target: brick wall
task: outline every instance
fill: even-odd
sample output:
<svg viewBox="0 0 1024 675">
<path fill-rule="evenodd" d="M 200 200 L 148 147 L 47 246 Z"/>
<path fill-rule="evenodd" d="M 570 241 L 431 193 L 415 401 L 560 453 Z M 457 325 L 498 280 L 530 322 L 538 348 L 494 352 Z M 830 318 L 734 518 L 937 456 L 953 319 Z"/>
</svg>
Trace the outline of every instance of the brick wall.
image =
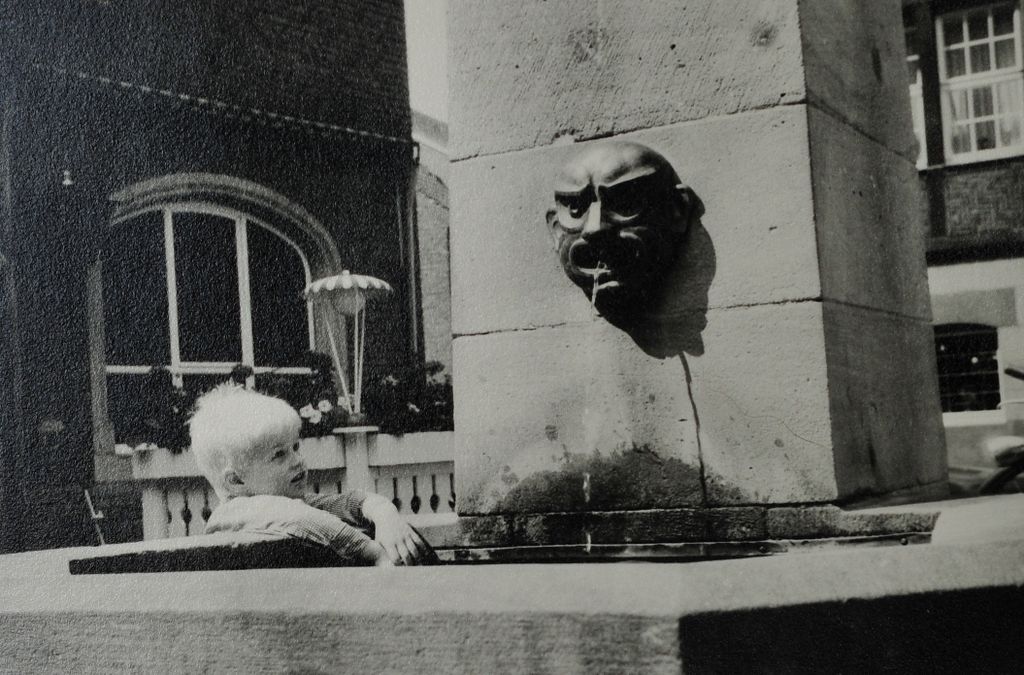
<svg viewBox="0 0 1024 675">
<path fill-rule="evenodd" d="M 1024 159 L 1010 162 L 984 165 L 947 170 L 944 182 L 946 209 L 946 230 L 949 236 L 964 236 L 981 235 L 1003 230 L 1016 230 L 1024 232 Z"/>
<path fill-rule="evenodd" d="M 929 211 L 931 235 L 928 244 L 929 263 L 937 264 L 1024 255 L 1024 157 L 1009 160 L 946 168 L 938 178 L 937 188 L 928 193 L 931 203 Z"/>
<path fill-rule="evenodd" d="M 30 61 L 220 100 L 244 107 L 254 107 L 397 136 L 407 136 L 410 127 L 402 0 L 208 0 L 186 3 L 175 0 L 58 0 L 18 4 L 12 35 L 20 54 Z"/>
</svg>

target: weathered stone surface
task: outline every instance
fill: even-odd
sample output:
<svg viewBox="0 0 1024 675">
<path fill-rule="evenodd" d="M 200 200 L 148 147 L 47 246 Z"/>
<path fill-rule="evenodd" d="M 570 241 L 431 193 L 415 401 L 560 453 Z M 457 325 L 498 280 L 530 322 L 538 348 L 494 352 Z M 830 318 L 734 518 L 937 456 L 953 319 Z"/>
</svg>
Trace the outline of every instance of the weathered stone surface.
<svg viewBox="0 0 1024 675">
<path fill-rule="evenodd" d="M 820 296 L 805 106 L 795 105 L 655 129 L 621 136 L 644 144 L 665 155 L 684 182 L 692 187 L 705 204 L 704 229 L 694 232 L 669 283 L 673 297 L 670 310 L 780 302 Z M 589 320 L 589 300 L 562 273 L 543 214 L 553 203 L 553 179 L 564 162 L 590 144 L 544 148 L 459 162 L 451 168 L 452 221 L 451 226 L 453 331 L 458 335 Z"/>
<path fill-rule="evenodd" d="M 494 516 L 462 516 L 456 521 L 440 525 L 434 525 L 417 528 L 423 536 L 434 548 L 456 548 L 478 546 L 508 546 L 513 540 L 513 515 L 496 515 Z"/>
<path fill-rule="evenodd" d="M 633 3 L 595 3 L 585 0 L 550 2 L 483 3 L 472 0 L 454 0 L 449 9 L 449 33 L 451 153 L 454 159 L 545 145 L 561 137 L 584 139 L 800 101 L 805 97 L 796 0 L 722 0 L 685 5 L 667 0 L 645 1 L 641 12 Z"/>
<path fill-rule="evenodd" d="M 887 664 L 923 664 L 958 671 L 1015 672 L 1019 663 L 1019 627 L 1024 618 L 1024 542 L 1016 540 L 963 546 L 908 546 L 694 564 L 526 565 L 441 566 L 432 568 L 268 570 L 76 577 L 65 574 L 68 558 L 86 549 L 0 556 L 0 671 L 16 673 L 55 672 L 393 672 L 512 673 L 692 672 L 737 672 L 761 665 L 774 672 L 790 672 L 810 663 L 816 672 L 863 672 Z"/>
<path fill-rule="evenodd" d="M 826 299 L 873 308 L 925 320 L 930 320 L 927 274 L 924 256 L 926 229 L 920 218 L 919 201 L 922 197 L 918 174 L 912 162 L 877 143 L 830 115 L 811 107 L 808 111 L 808 120 L 815 215 L 822 294 Z"/>
<path fill-rule="evenodd" d="M 775 539 L 805 539 L 827 537 L 862 536 L 931 531 L 939 515 L 938 510 L 927 512 L 869 512 L 845 511 L 833 505 L 818 505 L 820 506 L 774 507 L 768 509 L 766 518 L 768 537 Z"/>
<path fill-rule="evenodd" d="M 712 508 L 705 511 L 707 519 L 708 530 L 707 541 L 733 541 L 767 539 L 766 514 L 766 509 L 762 507 L 751 506 L 749 507 L 734 507 Z"/>
<path fill-rule="evenodd" d="M 455 371 L 468 375 L 456 380 L 455 400 L 457 508 L 461 514 L 666 508 L 697 505 L 702 499 L 693 409 L 689 399 L 685 367 L 679 358 L 659 360 L 647 356 L 622 332 L 597 319 L 589 324 L 457 338 L 454 345 Z"/>
<path fill-rule="evenodd" d="M 867 136 L 874 139 L 913 162 L 916 158 L 916 143 L 912 131 L 906 74 L 903 26 L 899 3 L 883 3 L 846 0 L 823 2 L 816 0 L 799 0 L 799 13 L 807 98 L 810 105 L 829 112 Z"/>
<path fill-rule="evenodd" d="M 938 518 L 932 531 L 931 541 L 932 545 L 981 545 L 987 542 L 1024 540 L 1024 493 L 989 496 L 869 509 L 868 513 L 896 514 L 907 513 L 928 514 L 938 512 Z"/>
<path fill-rule="evenodd" d="M 807 503 L 933 485 L 942 480 L 934 446 L 911 459 L 906 448 L 932 442 L 938 418 L 931 406 L 924 337 L 929 313 L 909 127 L 898 16 L 893 6 L 876 16 L 866 4 L 843 0 L 832 10 L 812 2 L 702 2 L 687 9 L 672 3 L 648 3 L 642 12 L 623 4 L 580 2 L 522 4 L 456 3 L 450 16 L 454 166 L 452 170 L 452 286 L 459 501 L 464 515 Z M 686 335 L 669 331 L 656 350 L 637 338 L 651 358 L 593 316 L 587 298 L 562 275 L 542 216 L 552 203 L 552 178 L 566 158 L 609 134 L 643 143 L 665 156 L 706 206 L 667 285 L 665 313 L 688 319 Z M 862 337 L 847 306 L 858 306 L 874 335 Z"/>
<path fill-rule="evenodd" d="M 924 487 L 946 480 L 946 458 L 938 390 L 932 328 L 928 322 L 861 308 L 827 302 L 824 306 L 825 345 L 828 373 L 836 474 L 840 498 L 863 493 L 886 493 L 903 488 Z"/>
<path fill-rule="evenodd" d="M 514 516 L 514 535 L 510 545 L 538 546 L 570 544 L 592 545 L 634 543 L 703 541 L 707 538 L 706 517 L 701 509 L 677 509 L 625 512 L 567 513 L 554 513 Z"/>
<path fill-rule="evenodd" d="M 695 410 L 699 424 L 707 496 L 710 504 L 761 504 L 827 501 L 837 497 L 831 431 L 822 308 L 820 302 L 801 302 L 710 311 L 704 335 L 705 353 L 700 357 L 687 357 L 691 373 Z"/>
</svg>

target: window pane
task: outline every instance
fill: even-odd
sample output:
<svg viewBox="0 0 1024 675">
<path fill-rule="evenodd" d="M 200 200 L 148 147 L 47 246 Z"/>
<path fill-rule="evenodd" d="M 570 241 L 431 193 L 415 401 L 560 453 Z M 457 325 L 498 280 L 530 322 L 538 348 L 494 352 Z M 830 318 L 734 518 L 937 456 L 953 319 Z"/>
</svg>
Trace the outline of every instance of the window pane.
<svg viewBox="0 0 1024 675">
<path fill-rule="evenodd" d="M 908 78 L 908 84 L 913 85 L 918 82 L 919 72 L 920 69 L 918 60 L 907 60 Z"/>
<path fill-rule="evenodd" d="M 993 9 L 994 29 L 995 35 L 1005 35 L 1013 33 L 1013 5 L 1003 5 Z"/>
<path fill-rule="evenodd" d="M 988 37 L 988 10 L 972 11 L 967 18 L 969 39 L 974 40 L 983 39 Z"/>
<path fill-rule="evenodd" d="M 198 213 L 174 213 L 175 262 L 177 281 L 180 353 L 183 361 L 241 362 L 241 340 L 234 221 L 223 217 Z"/>
<path fill-rule="evenodd" d="M 996 68 L 1006 68 L 1016 66 L 1016 60 L 1014 40 L 1010 39 L 1006 39 L 995 42 Z"/>
<path fill-rule="evenodd" d="M 913 27 L 906 28 L 904 33 L 905 41 L 905 49 L 907 57 L 912 57 L 917 55 L 917 30 Z"/>
<path fill-rule="evenodd" d="M 955 125 L 951 135 L 951 144 L 954 153 L 960 153 L 969 152 L 971 149 L 969 125 Z"/>
<path fill-rule="evenodd" d="M 299 254 L 291 245 L 268 229 L 251 222 L 247 228 L 249 251 L 250 288 L 255 356 L 255 365 L 264 366 L 297 365 L 303 352 L 309 349 L 309 340 L 306 303 L 300 295 L 306 284 L 305 271 Z"/>
<path fill-rule="evenodd" d="M 973 324 L 952 324 L 935 327 L 935 338 L 940 394 L 943 412 L 995 409 L 1000 401 L 997 353 L 998 341 L 996 328 Z"/>
<path fill-rule="evenodd" d="M 1021 122 L 1019 117 L 1003 117 L 999 119 L 999 136 L 1000 146 L 1011 146 L 1021 143 Z"/>
<path fill-rule="evenodd" d="M 970 48 L 971 71 L 973 73 L 985 72 L 991 69 L 991 64 L 989 50 L 989 44 L 976 45 Z"/>
<path fill-rule="evenodd" d="M 975 129 L 977 145 L 977 150 L 983 150 L 995 148 L 995 125 L 994 121 L 988 121 L 977 124 Z"/>
<path fill-rule="evenodd" d="M 1019 115 L 1022 109 L 1022 83 L 1020 79 L 1014 78 L 1015 79 L 1003 81 L 993 85 L 997 113 L 1001 115 Z"/>
<path fill-rule="evenodd" d="M 947 77 L 957 77 L 965 74 L 966 70 L 964 52 L 962 49 L 946 50 L 946 63 Z"/>
<path fill-rule="evenodd" d="M 187 393 L 187 398 L 193 401 L 200 396 L 208 392 L 217 386 L 230 380 L 230 374 L 205 374 L 201 375 L 184 375 L 182 378 L 182 390 Z"/>
<path fill-rule="evenodd" d="M 959 90 L 949 92 L 949 98 L 951 109 L 952 118 L 954 122 L 965 120 L 969 115 L 968 111 L 967 96 L 968 90 Z"/>
<path fill-rule="evenodd" d="M 993 114 L 992 97 L 992 92 L 990 88 L 986 87 L 981 87 L 972 90 L 973 106 L 973 118 L 981 117 Z"/>
<path fill-rule="evenodd" d="M 950 45 L 961 43 L 963 40 L 962 19 L 958 16 L 949 18 L 943 20 L 943 35 L 945 44 Z"/>
<path fill-rule="evenodd" d="M 162 212 L 151 212 L 123 223 L 111 226 L 107 234 L 102 270 L 106 351 L 106 362 L 111 365 L 150 365 L 167 363 L 170 359 L 167 308 L 167 295 Z"/>
</svg>

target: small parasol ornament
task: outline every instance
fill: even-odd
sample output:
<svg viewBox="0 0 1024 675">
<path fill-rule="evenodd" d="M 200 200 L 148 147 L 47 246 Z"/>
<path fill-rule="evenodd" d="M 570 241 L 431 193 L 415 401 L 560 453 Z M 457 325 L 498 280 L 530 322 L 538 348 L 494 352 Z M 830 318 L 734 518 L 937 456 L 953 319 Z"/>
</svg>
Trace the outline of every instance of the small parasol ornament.
<svg viewBox="0 0 1024 675">
<path fill-rule="evenodd" d="M 339 401 L 351 414 L 361 414 L 361 398 L 364 352 L 366 307 L 368 302 L 391 294 L 394 290 L 387 282 L 370 276 L 353 274 L 346 269 L 340 274 L 315 280 L 306 286 L 303 295 L 319 311 L 322 322 L 326 327 L 331 349 L 331 355 L 342 386 L 343 400 Z M 347 324 L 351 325 L 351 350 L 346 349 L 348 335 Z M 351 380 L 351 390 L 349 386 L 349 370 L 345 368 L 346 362 L 352 363 Z"/>
</svg>

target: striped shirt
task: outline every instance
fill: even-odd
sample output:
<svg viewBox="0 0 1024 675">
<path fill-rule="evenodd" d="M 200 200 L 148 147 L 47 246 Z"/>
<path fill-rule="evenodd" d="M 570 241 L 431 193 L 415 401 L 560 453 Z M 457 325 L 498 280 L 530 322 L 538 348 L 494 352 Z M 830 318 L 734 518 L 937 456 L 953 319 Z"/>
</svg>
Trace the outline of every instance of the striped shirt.
<svg viewBox="0 0 1024 675">
<path fill-rule="evenodd" d="M 207 522 L 205 530 L 207 534 L 218 532 L 245 532 L 271 534 L 302 539 L 329 547 L 345 559 L 355 564 L 373 564 L 369 551 L 378 545 L 368 536 L 373 524 L 363 516 L 361 506 L 366 497 L 366 492 L 356 490 L 335 495 L 307 494 L 301 499 L 272 495 L 262 495 L 230 498 L 216 508 Z"/>
</svg>

